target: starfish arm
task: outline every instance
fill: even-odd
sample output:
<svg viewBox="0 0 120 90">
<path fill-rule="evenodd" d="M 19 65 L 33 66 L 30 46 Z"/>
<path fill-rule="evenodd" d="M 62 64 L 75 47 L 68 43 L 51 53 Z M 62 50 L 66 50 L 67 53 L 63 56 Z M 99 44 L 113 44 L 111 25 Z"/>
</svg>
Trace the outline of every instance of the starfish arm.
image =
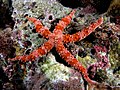
<svg viewBox="0 0 120 90">
<path fill-rule="evenodd" d="M 85 28 L 82 30 L 72 35 L 68 34 L 64 35 L 63 38 L 64 43 L 75 42 L 83 39 L 93 32 L 93 30 L 94 32 L 96 28 L 100 26 L 103 22 L 103 17 L 100 18 L 95 22 L 91 24 L 91 25 L 86 28 Z"/>
<path fill-rule="evenodd" d="M 74 57 L 64 46 L 62 42 L 63 41 L 57 40 L 59 41 L 55 42 L 60 44 L 55 44 L 56 49 L 59 54 L 66 62 L 79 71 L 83 74 L 85 80 L 90 83 L 93 84 L 99 84 L 95 81 L 91 80 L 88 76 L 86 68 L 84 68 L 80 62 L 75 58 Z"/>
<path fill-rule="evenodd" d="M 14 58 L 8 60 L 14 61 L 17 60 L 21 60 L 23 62 L 29 61 L 33 60 L 31 61 L 36 60 L 34 59 L 40 56 L 43 56 L 44 55 L 52 49 L 54 45 L 54 40 L 52 39 L 50 39 L 46 42 L 40 47 L 29 54 L 30 55 L 17 56 Z"/>
<path fill-rule="evenodd" d="M 49 39 L 49 40 L 42 45 L 42 46 L 37 49 L 37 53 L 36 52 L 34 53 L 35 52 L 30 53 L 34 55 L 36 54 L 37 55 L 38 52 L 39 56 L 42 56 L 48 53 L 54 46 L 54 40 L 53 39 Z"/>
<path fill-rule="evenodd" d="M 54 30 L 55 33 L 60 30 L 61 31 L 62 31 L 66 28 L 69 23 L 70 25 L 70 21 L 71 21 L 74 14 L 76 10 L 73 10 L 70 14 L 61 19 L 57 25 L 56 26 Z"/>
<path fill-rule="evenodd" d="M 37 19 L 32 17 L 27 17 L 28 20 L 34 23 L 34 24 L 36 28 L 36 32 L 37 32 L 43 36 L 43 37 L 48 38 L 48 37 L 51 33 L 48 28 L 43 26 L 40 20 Z"/>
</svg>

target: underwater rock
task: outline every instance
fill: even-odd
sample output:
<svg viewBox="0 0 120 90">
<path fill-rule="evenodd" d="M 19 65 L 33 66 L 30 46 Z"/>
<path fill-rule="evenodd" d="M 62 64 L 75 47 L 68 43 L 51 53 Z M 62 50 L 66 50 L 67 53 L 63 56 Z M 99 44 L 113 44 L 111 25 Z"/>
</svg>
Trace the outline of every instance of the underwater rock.
<svg viewBox="0 0 120 90">
<path fill-rule="evenodd" d="M 31 71 L 31 73 L 33 72 L 34 74 L 29 75 L 26 79 L 26 86 L 28 90 L 37 90 L 39 87 L 39 90 L 49 90 L 47 89 L 54 90 L 84 90 L 83 80 L 81 74 L 77 71 L 57 62 L 56 62 L 55 58 L 52 54 L 48 54 L 48 55 L 45 61 L 38 63 L 40 64 L 39 68 L 43 70 L 41 72 L 37 72 Z"/>
<path fill-rule="evenodd" d="M 61 20 L 59 19 L 64 16 L 70 12 L 71 8 L 68 8 L 69 4 L 65 5 L 68 7 L 65 7 L 59 3 L 54 0 L 13 0 L 13 5 L 15 9 L 14 10 L 13 17 L 16 23 L 13 31 L 21 31 L 23 32 L 21 36 L 18 36 L 21 38 L 15 38 L 16 42 L 18 40 L 23 43 L 22 44 L 24 49 L 27 49 L 23 51 L 25 52 L 20 53 L 20 50 L 16 51 L 23 55 L 24 54 L 28 54 L 33 50 L 43 44 L 45 40 L 42 40 L 43 38 L 35 32 L 34 25 L 31 23 L 26 21 L 24 16 L 27 15 L 31 17 L 36 17 L 41 20 L 43 24 L 49 28 L 51 28 L 50 30 L 52 31 L 56 25 L 57 24 L 57 20 Z M 57 90 L 80 90 L 80 88 L 84 88 L 84 84 L 83 86 L 80 85 L 82 85 L 79 81 L 77 75 L 75 75 L 75 79 L 72 81 L 67 79 L 69 79 L 70 72 L 66 72 L 66 68 L 63 67 L 67 67 L 67 69 L 70 69 L 70 66 L 66 65 L 65 66 L 60 64 L 60 62 L 53 63 L 52 61 L 53 57 L 51 60 L 47 59 L 47 61 L 43 61 L 43 58 L 40 62 L 42 61 L 41 65 L 37 68 L 42 69 L 44 75 L 39 74 L 38 77 L 36 75 L 32 74 L 32 78 L 27 77 L 29 78 L 28 84 L 32 82 L 31 86 L 29 85 L 28 87 L 34 87 L 31 89 L 35 90 L 39 88 L 46 90 L 51 88 L 49 87 L 53 87 L 50 89 Z M 90 54 L 90 51 L 93 46 L 99 44 L 106 47 L 108 50 L 108 53 L 112 59 L 109 60 L 113 62 L 114 66 L 112 69 L 117 68 L 115 60 L 118 61 L 118 59 L 114 58 L 118 55 L 115 56 L 114 52 L 119 53 L 115 49 L 112 53 L 113 48 L 109 49 L 111 44 L 113 44 L 113 46 L 117 46 L 109 39 L 114 35 L 110 32 L 114 30 L 110 30 L 107 26 L 105 30 L 104 30 L 102 26 L 98 28 L 97 28 L 95 32 L 93 32 L 91 36 L 90 34 L 89 37 L 79 42 L 78 46 L 80 46 L 85 49 L 79 51 L 79 56 L 78 58 L 80 62 L 82 62 L 83 65 L 87 67 L 92 64 L 96 62 L 96 58 L 94 54 L 96 52 L 92 51 L 93 55 Z M 79 3 L 86 3 L 81 6 L 83 8 L 85 7 L 89 4 L 91 4 L 92 8 L 96 8 L 94 9 L 98 10 L 92 13 L 88 14 L 89 13 L 82 15 L 78 8 L 76 14 L 77 19 L 74 18 L 70 25 L 65 29 L 65 32 L 67 32 L 71 34 L 76 31 L 76 32 L 81 30 L 81 28 L 85 27 L 92 21 L 97 17 L 99 17 L 98 13 L 103 13 L 107 11 L 110 5 L 110 0 L 107 1 L 103 0 L 73 0 L 75 1 L 69 0 L 75 3 L 74 4 L 73 6 L 81 5 Z M 98 72 L 96 72 L 96 76 L 95 80 L 97 81 L 101 81 L 101 80 L 106 82 L 106 78 L 104 79 L 106 72 L 105 72 L 98 70 Z M 52 81 L 58 81 L 58 79 L 66 80 L 69 80 L 67 81 L 63 82 L 59 82 L 53 85 L 49 82 Z M 77 52 L 74 50 L 78 49 L 76 47 L 68 48 L 69 50 L 70 48 L 72 52 L 73 51 L 75 57 Z M 88 6 L 85 10 L 87 11 L 82 10 L 83 12 L 87 12 L 88 12 L 90 8 Z M 63 65 L 62 59 L 60 58 L 55 58 L 57 59 L 56 61 L 60 60 Z M 38 64 L 37 59 L 35 62 L 31 62 L 32 66 L 34 63 Z M 108 2 L 106 6 L 103 7 L 104 3 L 102 2 Z M 108 79 L 108 83 L 113 82 Z M 51 24 L 55 21 L 56 20 L 55 24 Z M 106 22 L 104 22 L 103 25 L 104 27 Z M 27 69 L 30 66 L 26 65 Z M 102 76 L 98 79 L 97 76 Z M 67 4 L 66 0 L 63 1 Z M 76 3 L 78 1 L 82 1 L 78 3 Z M 25 23 L 28 23 L 28 25 L 25 25 Z M 38 71 L 34 71 L 35 74 Z M 77 78 L 78 82 L 75 82 Z M 74 89 L 69 87 L 72 87 L 73 85 Z M 32 81 L 33 77 L 35 80 Z M 77 16 L 78 12 L 80 14 Z M 75 87 L 80 87 L 76 89 Z M 98 12 L 97 14 L 96 16 L 96 12 Z M 107 47 L 108 45 L 109 47 L 108 49 Z M 36 69 L 34 65 L 34 69 Z M 108 87 L 104 87 L 102 88 L 106 88 Z M 102 11 L 101 6 L 103 9 Z M 63 0 L 61 0 L 62 3 Z M 88 2 L 92 1 L 91 2 L 91 3 Z M 111 53 L 109 51 L 110 49 Z M 74 8 L 76 7 L 71 7 Z M 105 7 L 105 11 L 104 8 L 104 7 Z"/>
<path fill-rule="evenodd" d="M 11 28 L 6 28 L 5 30 L 0 32 L 0 54 L 3 55 L 4 58 L 8 57 L 6 58 L 10 57 L 13 57 L 15 52 L 15 48 L 13 46 L 13 40 L 11 38 Z"/>
<path fill-rule="evenodd" d="M 112 1 L 107 12 L 109 13 L 107 14 L 115 17 L 119 16 L 119 20 L 120 18 L 120 0 L 112 0 Z"/>
</svg>

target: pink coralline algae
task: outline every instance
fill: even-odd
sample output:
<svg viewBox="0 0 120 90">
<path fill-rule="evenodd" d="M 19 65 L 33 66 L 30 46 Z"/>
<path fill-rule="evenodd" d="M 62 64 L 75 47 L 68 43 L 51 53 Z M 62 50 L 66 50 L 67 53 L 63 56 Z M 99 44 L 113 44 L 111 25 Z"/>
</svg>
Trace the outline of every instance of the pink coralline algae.
<svg viewBox="0 0 120 90">
<path fill-rule="evenodd" d="M 94 84 L 99 84 L 95 81 L 91 80 L 88 76 L 87 70 L 84 66 L 83 68 L 82 64 L 75 58 L 74 57 L 64 46 L 65 43 L 75 42 L 83 39 L 89 35 L 91 33 L 98 27 L 103 23 L 103 19 L 102 17 L 97 20 L 97 21 L 93 23 L 89 26 L 88 27 L 83 29 L 83 30 L 76 33 L 72 35 L 67 34 L 63 34 L 63 31 L 70 23 L 74 14 L 76 10 L 73 10 L 70 14 L 61 19 L 57 25 L 56 25 L 54 30 L 53 33 L 49 31 L 49 29 L 48 28 L 43 26 L 41 22 L 37 19 L 36 18 L 28 17 L 26 18 L 30 21 L 33 22 L 36 28 L 36 32 L 43 36 L 43 37 L 48 39 L 48 41 L 46 42 L 40 47 L 29 54 L 29 55 L 18 56 L 14 57 L 16 58 L 8 59 L 12 61 L 17 60 L 21 60 L 23 62 L 30 61 L 30 60 L 34 61 L 36 59 L 34 58 L 40 57 L 46 54 L 54 47 L 55 47 L 60 56 L 69 64 L 76 69 L 82 73 L 85 80 L 89 83 Z"/>
<path fill-rule="evenodd" d="M 88 72 L 92 72 L 92 76 L 90 77 L 94 78 L 94 76 L 96 73 L 98 69 L 107 70 L 105 69 L 109 68 L 110 65 L 109 60 L 107 54 L 107 49 L 105 47 L 99 46 L 95 45 L 97 46 L 94 46 L 94 48 L 96 52 L 96 56 L 98 60 L 99 61 L 93 64 L 88 67 Z"/>
<path fill-rule="evenodd" d="M 98 46 L 94 46 L 94 47 L 96 51 L 96 56 L 97 56 L 99 60 L 98 64 L 97 62 L 98 67 L 105 69 L 105 68 L 109 67 L 109 60 L 107 54 L 107 49 L 104 47 Z"/>
</svg>

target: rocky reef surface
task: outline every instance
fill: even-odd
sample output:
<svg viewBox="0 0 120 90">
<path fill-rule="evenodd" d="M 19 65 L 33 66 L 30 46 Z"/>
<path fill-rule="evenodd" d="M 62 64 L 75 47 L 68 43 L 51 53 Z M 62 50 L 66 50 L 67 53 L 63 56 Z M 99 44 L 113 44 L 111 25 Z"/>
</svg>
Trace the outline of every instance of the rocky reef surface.
<svg viewBox="0 0 120 90">
<path fill-rule="evenodd" d="M 98 90 L 120 90 L 120 24 L 120 13 L 119 0 L 108 0 L 109 3 L 106 6 L 104 11 L 99 10 L 103 4 L 104 0 L 69 0 L 74 3 L 70 4 L 65 0 L 6 0 L 0 0 L 0 30 L 0 72 L 2 72 L 0 76 L 0 89 L 7 90 L 87 90 L 91 89 Z M 76 9 L 76 13 L 71 22 L 65 29 L 64 33 L 73 34 L 88 26 L 89 25 L 103 15 L 104 20 L 103 24 L 87 37 L 83 40 L 68 44 L 65 45 L 68 50 L 77 58 L 82 65 L 88 69 L 88 73 L 90 78 L 100 83 L 100 85 L 96 86 L 90 85 L 84 80 L 80 72 L 79 72 L 66 63 L 60 56 L 56 54 L 55 47 L 47 54 L 42 57 L 38 57 L 35 61 L 26 62 L 16 61 L 9 61 L 8 58 L 12 58 L 18 55 L 23 55 L 28 54 L 43 44 L 48 39 L 45 39 L 35 31 L 35 26 L 24 17 L 27 16 L 34 17 L 40 20 L 44 26 L 48 27 L 51 33 L 60 19 L 70 13 L 72 9 Z M 5 75 L 4 79 L 2 75 Z"/>
</svg>

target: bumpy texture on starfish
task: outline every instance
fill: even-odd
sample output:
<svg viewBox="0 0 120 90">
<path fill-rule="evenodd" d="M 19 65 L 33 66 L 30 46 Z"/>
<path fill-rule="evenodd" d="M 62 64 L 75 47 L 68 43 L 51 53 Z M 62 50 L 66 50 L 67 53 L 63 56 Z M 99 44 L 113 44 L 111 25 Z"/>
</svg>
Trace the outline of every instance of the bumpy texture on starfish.
<svg viewBox="0 0 120 90">
<path fill-rule="evenodd" d="M 89 78 L 87 72 L 86 68 L 84 68 L 80 62 L 75 58 L 74 57 L 64 46 L 64 43 L 75 42 L 79 40 L 83 39 L 91 33 L 99 26 L 103 23 L 103 19 L 102 17 L 97 20 L 97 21 L 93 23 L 88 27 L 72 35 L 66 34 L 65 35 L 62 33 L 63 31 L 71 21 L 73 16 L 75 12 L 75 10 L 73 10 L 69 15 L 61 19 L 57 25 L 56 25 L 54 30 L 53 33 L 49 31 L 49 29 L 43 26 L 39 20 L 35 18 L 29 17 L 27 17 L 28 20 L 34 23 L 34 24 L 36 28 L 36 32 L 37 32 L 45 38 L 46 38 L 49 40 L 46 42 L 40 47 L 29 54 L 30 55 L 17 56 L 14 58 L 9 60 L 20 60 L 24 62 L 32 60 L 35 60 L 36 57 L 41 57 L 41 56 L 46 54 L 48 52 L 54 47 L 55 47 L 60 56 L 69 64 L 76 69 L 82 73 L 84 78 L 87 82 L 92 84 L 96 84 L 97 82 L 94 81 Z"/>
</svg>

